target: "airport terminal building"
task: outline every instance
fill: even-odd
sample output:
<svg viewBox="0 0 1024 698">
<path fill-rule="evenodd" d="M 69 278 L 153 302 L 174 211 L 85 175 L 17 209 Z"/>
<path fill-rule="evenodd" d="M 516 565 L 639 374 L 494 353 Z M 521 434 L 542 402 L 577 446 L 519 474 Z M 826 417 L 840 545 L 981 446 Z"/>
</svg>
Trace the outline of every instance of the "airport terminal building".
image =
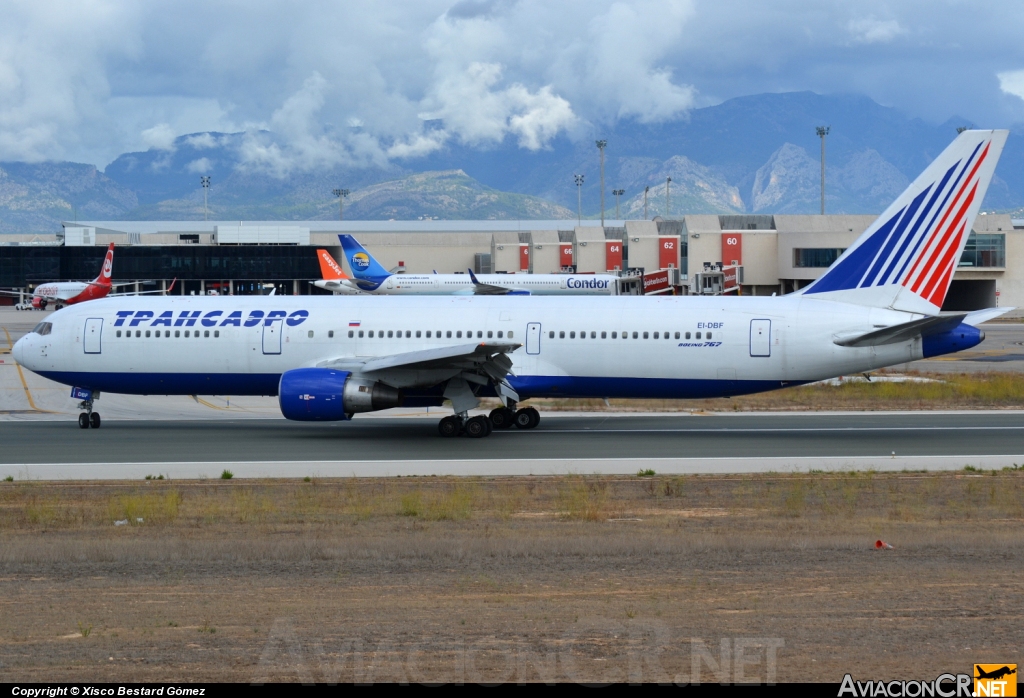
<svg viewBox="0 0 1024 698">
<path fill-rule="evenodd" d="M 113 279 L 147 282 L 141 289 L 166 288 L 177 278 L 174 294 L 246 294 L 263 292 L 269 283 L 285 294 L 325 293 L 311 284 L 322 276 L 314 249 L 326 249 L 340 261 L 339 233 L 353 234 L 386 268 L 413 273 L 452 272 L 502 273 L 619 272 L 622 293 L 680 293 L 766 295 L 791 293 L 815 280 L 875 219 L 875 215 L 687 215 L 676 220 L 608 221 L 603 229 L 596 221 L 461 221 L 110 221 L 66 222 L 54 236 L 0 235 L 0 288 L 30 292 L 37 284 L 57 280 L 91 280 L 97 274 L 107 243 L 116 243 Z M 978 216 L 947 298 L 945 310 L 966 310 L 999 305 L 1024 307 L 1024 224 L 1000 213 Z"/>
</svg>

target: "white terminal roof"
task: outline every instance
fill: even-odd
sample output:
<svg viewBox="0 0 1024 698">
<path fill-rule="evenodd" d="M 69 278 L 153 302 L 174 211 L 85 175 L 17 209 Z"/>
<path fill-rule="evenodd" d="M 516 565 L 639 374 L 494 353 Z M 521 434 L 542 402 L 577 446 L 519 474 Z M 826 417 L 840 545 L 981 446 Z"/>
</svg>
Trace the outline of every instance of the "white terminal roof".
<svg viewBox="0 0 1024 698">
<path fill-rule="evenodd" d="M 313 233 L 320 232 L 411 232 L 510 232 L 541 230 L 574 230 L 578 225 L 576 219 L 562 220 L 457 220 L 369 221 L 361 220 L 339 221 L 322 220 L 312 221 L 241 221 L 237 220 L 193 221 L 62 221 L 62 227 L 92 227 L 128 233 L 154 234 L 167 232 L 186 233 L 213 233 L 216 226 L 293 226 L 307 228 Z M 600 220 L 583 220 L 580 225 L 584 227 L 600 227 Z M 624 221 L 605 219 L 606 227 L 624 226 Z"/>
</svg>

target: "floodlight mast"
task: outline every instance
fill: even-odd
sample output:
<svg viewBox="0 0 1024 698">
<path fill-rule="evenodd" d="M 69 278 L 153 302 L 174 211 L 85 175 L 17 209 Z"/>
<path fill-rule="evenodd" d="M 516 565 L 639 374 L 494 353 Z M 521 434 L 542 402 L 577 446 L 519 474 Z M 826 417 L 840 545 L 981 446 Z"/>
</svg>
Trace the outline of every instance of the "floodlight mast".
<svg viewBox="0 0 1024 698">
<path fill-rule="evenodd" d="M 620 197 L 625 193 L 625 189 L 616 189 L 612 192 L 616 199 L 616 220 L 621 220 L 619 204 L 620 202 Z"/>
<path fill-rule="evenodd" d="M 210 176 L 201 176 L 201 184 L 203 188 L 204 194 L 204 221 L 208 221 L 208 192 L 210 185 L 211 180 Z"/>
<path fill-rule="evenodd" d="M 604 172 L 604 154 L 607 144 L 607 140 L 597 140 L 596 145 L 599 150 L 600 156 L 600 194 L 601 216 L 601 225 L 603 230 L 605 224 L 605 195 Z"/>
<path fill-rule="evenodd" d="M 669 219 L 670 209 L 670 186 L 672 179 L 670 176 L 666 178 L 666 205 L 665 220 Z"/>
<path fill-rule="evenodd" d="M 574 174 L 574 180 L 578 190 L 578 225 L 581 226 L 581 188 L 584 182 L 584 174 Z"/>
<path fill-rule="evenodd" d="M 648 196 L 650 187 L 645 185 L 644 192 L 644 220 L 648 220 Z"/>
<path fill-rule="evenodd" d="M 346 189 L 333 189 L 333 195 L 339 199 L 339 220 L 343 220 L 343 202 L 346 197 L 350 194 L 350 190 Z"/>
<path fill-rule="evenodd" d="M 825 171 L 826 167 L 825 152 L 825 140 L 830 131 L 830 126 L 818 126 L 815 131 L 821 140 L 821 215 L 825 215 Z"/>
</svg>

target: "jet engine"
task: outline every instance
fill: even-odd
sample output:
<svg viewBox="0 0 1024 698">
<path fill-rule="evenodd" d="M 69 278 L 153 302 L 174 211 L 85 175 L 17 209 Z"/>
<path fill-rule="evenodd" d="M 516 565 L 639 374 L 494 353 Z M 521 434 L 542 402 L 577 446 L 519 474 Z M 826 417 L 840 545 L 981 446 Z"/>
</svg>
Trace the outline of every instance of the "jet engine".
<svg viewBox="0 0 1024 698">
<path fill-rule="evenodd" d="M 401 406 L 402 396 L 399 390 L 377 381 L 356 376 L 349 372 L 325 368 L 301 368 L 288 371 L 282 375 L 279 386 L 279 404 L 284 417 L 299 421 L 338 421 L 350 419 L 353 413 L 375 411 Z"/>
</svg>

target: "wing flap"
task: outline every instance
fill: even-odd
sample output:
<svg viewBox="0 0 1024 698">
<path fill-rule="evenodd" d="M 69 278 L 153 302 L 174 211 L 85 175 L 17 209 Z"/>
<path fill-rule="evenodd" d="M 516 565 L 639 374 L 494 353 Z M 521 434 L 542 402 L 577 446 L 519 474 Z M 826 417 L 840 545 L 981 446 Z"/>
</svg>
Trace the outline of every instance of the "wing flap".
<svg viewBox="0 0 1024 698">
<path fill-rule="evenodd" d="M 352 358 L 332 360 L 319 364 L 324 367 L 349 369 L 354 368 L 365 373 L 395 368 L 414 369 L 445 368 L 465 368 L 467 363 L 471 365 L 501 362 L 497 365 L 508 373 L 512 363 L 505 354 L 510 353 L 521 347 L 521 344 L 510 342 L 478 342 L 409 352 L 387 356 L 366 359 Z"/>
</svg>

